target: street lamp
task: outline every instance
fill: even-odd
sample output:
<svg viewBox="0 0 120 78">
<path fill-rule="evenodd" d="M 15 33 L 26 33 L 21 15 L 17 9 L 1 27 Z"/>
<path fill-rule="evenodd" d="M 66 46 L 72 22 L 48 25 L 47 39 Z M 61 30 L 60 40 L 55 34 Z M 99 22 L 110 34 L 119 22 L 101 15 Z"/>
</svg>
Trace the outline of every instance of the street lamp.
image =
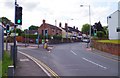
<svg viewBox="0 0 120 78">
<path fill-rule="evenodd" d="M 90 39 L 89 37 L 90 41 L 90 48 L 91 46 L 91 14 L 90 9 L 90 5 L 80 5 L 80 7 L 85 7 L 83 6 L 89 7 L 89 21 L 90 27 L 89 31 Z"/>
</svg>

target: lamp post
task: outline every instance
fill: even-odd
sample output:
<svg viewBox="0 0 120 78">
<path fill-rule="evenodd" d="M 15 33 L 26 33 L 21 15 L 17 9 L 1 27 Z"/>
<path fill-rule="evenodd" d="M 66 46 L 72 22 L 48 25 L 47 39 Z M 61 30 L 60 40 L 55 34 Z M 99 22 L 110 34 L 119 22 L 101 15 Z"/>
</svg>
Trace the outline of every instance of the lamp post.
<svg viewBox="0 0 120 78">
<path fill-rule="evenodd" d="M 91 16 L 90 5 L 80 5 L 80 7 L 85 7 L 83 6 L 89 7 L 89 22 L 90 26 L 89 31 L 90 39 L 89 37 L 90 41 L 90 48 L 91 46 Z"/>
</svg>

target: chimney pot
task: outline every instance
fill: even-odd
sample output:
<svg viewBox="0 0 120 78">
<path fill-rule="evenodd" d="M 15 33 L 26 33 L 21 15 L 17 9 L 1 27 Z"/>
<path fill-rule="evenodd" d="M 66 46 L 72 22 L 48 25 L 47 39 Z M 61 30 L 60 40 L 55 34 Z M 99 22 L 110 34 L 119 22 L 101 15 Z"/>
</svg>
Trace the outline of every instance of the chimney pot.
<svg viewBox="0 0 120 78">
<path fill-rule="evenodd" d="M 62 25 L 60 21 L 59 26 L 60 28 Z"/>
<path fill-rule="evenodd" d="M 43 24 L 45 24 L 45 20 L 43 18 Z"/>
</svg>

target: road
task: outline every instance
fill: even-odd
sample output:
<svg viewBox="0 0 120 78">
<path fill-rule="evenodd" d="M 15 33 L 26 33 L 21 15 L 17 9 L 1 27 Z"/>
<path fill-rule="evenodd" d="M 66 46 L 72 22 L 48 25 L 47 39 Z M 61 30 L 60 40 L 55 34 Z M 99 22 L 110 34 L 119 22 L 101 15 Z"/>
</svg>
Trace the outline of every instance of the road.
<svg viewBox="0 0 120 78">
<path fill-rule="evenodd" d="M 53 49 L 50 52 L 46 51 L 42 50 L 44 49 L 32 48 L 23 48 L 25 49 L 19 48 L 19 51 L 23 52 L 30 55 L 31 56 L 32 56 L 41 61 L 51 68 L 53 70 L 60 76 L 118 76 L 118 61 L 115 61 L 109 58 L 105 58 L 102 56 L 98 54 L 96 54 L 92 52 L 90 51 L 92 50 L 86 49 L 86 44 L 84 43 L 69 43 L 67 44 L 62 44 L 54 45 Z"/>
</svg>

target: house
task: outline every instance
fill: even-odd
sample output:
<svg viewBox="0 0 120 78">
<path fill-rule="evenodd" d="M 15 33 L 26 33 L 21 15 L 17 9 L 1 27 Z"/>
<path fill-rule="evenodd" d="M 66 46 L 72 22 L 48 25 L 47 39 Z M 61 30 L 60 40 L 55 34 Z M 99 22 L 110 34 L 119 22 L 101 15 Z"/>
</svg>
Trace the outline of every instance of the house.
<svg viewBox="0 0 120 78">
<path fill-rule="evenodd" d="M 56 26 L 46 23 L 45 19 L 44 21 L 43 19 L 43 24 L 41 24 L 41 25 L 38 29 L 38 33 L 46 37 L 48 37 L 49 34 L 51 36 L 56 35 L 62 35 L 62 30 Z"/>
<path fill-rule="evenodd" d="M 62 31 L 62 38 L 70 38 L 70 36 L 72 33 L 71 32 L 67 32 L 67 29 L 66 31 L 67 27 L 67 23 L 65 23 L 66 29 L 62 27 L 62 25 L 63 24 L 59 23 L 59 27 Z"/>
<path fill-rule="evenodd" d="M 109 37 L 110 40 L 115 39 L 120 39 L 120 32 L 118 30 L 120 27 L 120 1 L 118 4 L 118 10 L 113 13 L 107 17 L 108 23 Z"/>
<path fill-rule="evenodd" d="M 59 27 L 62 31 L 62 38 L 76 38 L 74 39 L 80 38 L 81 34 L 82 35 L 80 31 L 79 32 L 78 27 L 76 29 L 75 26 L 73 27 L 68 26 L 68 24 L 66 22 L 64 28 L 60 25 L 62 24 L 60 22 Z"/>
<path fill-rule="evenodd" d="M 38 34 L 38 30 L 25 30 L 24 32 L 27 34 L 35 35 Z"/>
</svg>

